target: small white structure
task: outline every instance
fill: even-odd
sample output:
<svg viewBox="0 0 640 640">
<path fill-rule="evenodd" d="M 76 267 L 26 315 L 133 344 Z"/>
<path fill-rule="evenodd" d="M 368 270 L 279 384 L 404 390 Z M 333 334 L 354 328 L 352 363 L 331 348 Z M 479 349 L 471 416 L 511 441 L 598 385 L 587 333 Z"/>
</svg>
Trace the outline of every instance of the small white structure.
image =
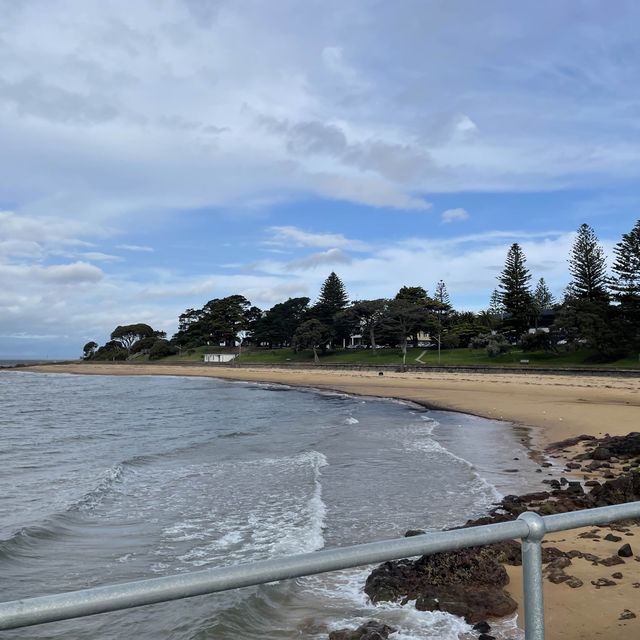
<svg viewBox="0 0 640 640">
<path fill-rule="evenodd" d="M 209 354 L 204 354 L 204 363 L 226 363 L 230 362 L 236 358 L 236 354 L 207 353 Z"/>
</svg>

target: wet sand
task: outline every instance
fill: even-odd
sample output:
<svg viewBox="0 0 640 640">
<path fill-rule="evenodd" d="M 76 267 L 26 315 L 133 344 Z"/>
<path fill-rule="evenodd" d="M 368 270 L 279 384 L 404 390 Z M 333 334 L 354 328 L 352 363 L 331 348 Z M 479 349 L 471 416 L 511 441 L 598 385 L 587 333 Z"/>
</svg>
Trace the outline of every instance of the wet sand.
<svg viewBox="0 0 640 640">
<path fill-rule="evenodd" d="M 636 378 L 526 374 L 411 372 L 403 373 L 360 371 L 203 366 L 157 365 L 149 364 L 131 365 L 79 363 L 78 364 L 29 366 L 30 371 L 106 375 L 158 375 L 201 376 L 328 389 L 354 394 L 410 400 L 432 408 L 445 409 L 505 420 L 528 427 L 532 447 L 540 452 L 550 443 L 584 433 L 599 437 L 605 434 L 623 435 L 640 429 L 640 380 Z M 548 640 L 592 640 L 608 638 L 630 639 L 640 637 L 640 586 L 640 562 L 629 557 L 624 565 L 612 567 L 594 566 L 584 558 L 572 560 L 571 573 L 583 581 L 583 587 L 574 588 L 545 581 L 545 604 L 547 636 Z M 586 530 L 551 535 L 545 543 L 566 550 L 577 549 L 604 557 L 615 553 L 620 544 L 597 539 L 577 537 Z M 511 582 L 509 590 L 518 600 L 521 593 L 521 570 L 509 567 Z M 635 554 L 640 556 L 640 528 L 632 527 L 623 538 L 631 544 Z M 590 581 L 608 577 L 618 571 L 624 575 L 611 586 L 596 588 Z M 639 617 L 623 620 L 619 619 L 624 610 L 630 610 Z M 610 529 L 602 529 L 602 539 Z"/>
</svg>

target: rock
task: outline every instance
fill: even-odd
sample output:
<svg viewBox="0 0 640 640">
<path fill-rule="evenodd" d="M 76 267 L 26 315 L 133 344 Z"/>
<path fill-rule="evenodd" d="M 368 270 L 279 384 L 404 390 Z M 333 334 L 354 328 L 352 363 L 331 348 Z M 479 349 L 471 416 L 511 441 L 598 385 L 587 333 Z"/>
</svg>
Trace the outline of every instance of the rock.
<svg viewBox="0 0 640 640">
<path fill-rule="evenodd" d="M 625 620 L 632 619 L 636 618 L 636 614 L 631 611 L 627 609 L 626 609 L 619 615 L 619 620 Z"/>
<path fill-rule="evenodd" d="M 623 578 L 623 574 L 620 572 L 616 572 L 612 574 L 612 578 L 614 579 L 618 579 L 618 580 Z"/>
<path fill-rule="evenodd" d="M 578 588 L 583 586 L 583 581 L 578 578 L 574 576 L 570 576 L 565 582 L 565 584 L 572 588 Z"/>
<path fill-rule="evenodd" d="M 485 621 L 481 621 L 473 625 L 473 630 L 476 631 L 481 634 L 486 634 L 491 630 L 491 626 Z"/>
<path fill-rule="evenodd" d="M 546 568 L 547 570 L 551 570 L 555 569 L 558 570 L 562 570 L 571 565 L 571 559 L 565 556 L 562 556 L 555 559 L 548 564 Z"/>
<path fill-rule="evenodd" d="M 566 464 L 566 468 L 569 469 L 580 469 L 581 467 L 582 466 L 578 463 L 574 462 L 569 462 Z"/>
<path fill-rule="evenodd" d="M 560 480 L 560 484 L 563 486 L 568 485 L 568 481 L 565 477 L 561 477 Z"/>
<path fill-rule="evenodd" d="M 633 556 L 633 552 L 630 545 L 626 542 L 618 551 L 618 556 L 623 557 L 631 557 Z"/>
<path fill-rule="evenodd" d="M 329 636 L 329 640 L 386 640 L 390 634 L 395 632 L 397 629 L 373 620 L 362 625 L 355 630 L 343 629 L 330 632 Z"/>
<path fill-rule="evenodd" d="M 566 490 L 568 493 L 580 495 L 584 494 L 584 490 L 580 482 L 576 481 L 570 481 Z"/>
<path fill-rule="evenodd" d="M 609 586 L 615 586 L 617 583 L 612 580 L 610 580 L 606 578 L 600 578 L 594 581 L 591 581 L 591 584 L 595 586 L 597 589 L 602 587 Z"/>
<path fill-rule="evenodd" d="M 426 531 L 419 529 L 410 529 L 405 532 L 404 537 L 414 537 L 414 536 L 426 534 Z"/>
<path fill-rule="evenodd" d="M 588 487 L 593 487 L 600 486 L 600 483 L 596 480 L 588 480 L 583 484 Z"/>
<path fill-rule="evenodd" d="M 468 623 L 475 623 L 490 617 L 501 617 L 516 612 L 517 604 L 502 588 L 508 583 L 508 574 L 498 560 L 499 550 L 490 546 L 464 549 L 424 556 L 415 561 L 407 560 L 385 563 L 374 570 L 369 576 L 365 585 L 365 592 L 373 602 L 402 600 L 400 599 L 416 600 L 416 609 L 425 611 L 442 610 L 465 618 Z"/>
<path fill-rule="evenodd" d="M 622 564 L 624 564 L 624 560 L 619 556 L 613 556 L 600 560 L 599 561 L 600 564 L 608 567 L 617 565 Z"/>
<path fill-rule="evenodd" d="M 598 446 L 592 453 L 592 460 L 603 461 L 607 460 L 612 456 L 611 451 L 607 448 L 602 446 Z"/>
<path fill-rule="evenodd" d="M 604 538 L 604 540 L 614 542 L 618 542 L 622 540 L 622 537 L 613 535 L 614 534 L 608 533 Z"/>
<path fill-rule="evenodd" d="M 482 633 L 478 638 L 478 640 L 496 640 L 494 636 L 488 634 Z"/>
<path fill-rule="evenodd" d="M 548 574 L 547 578 L 551 583 L 555 584 L 559 584 L 568 580 L 570 576 L 569 576 L 561 570 L 555 570 Z"/>
<path fill-rule="evenodd" d="M 519 469 L 504 469 L 503 472 L 508 473 L 515 473 L 519 472 Z"/>
<path fill-rule="evenodd" d="M 543 462 L 541 465 L 541 467 L 546 468 L 552 467 L 553 465 L 552 463 L 548 462 Z"/>
</svg>

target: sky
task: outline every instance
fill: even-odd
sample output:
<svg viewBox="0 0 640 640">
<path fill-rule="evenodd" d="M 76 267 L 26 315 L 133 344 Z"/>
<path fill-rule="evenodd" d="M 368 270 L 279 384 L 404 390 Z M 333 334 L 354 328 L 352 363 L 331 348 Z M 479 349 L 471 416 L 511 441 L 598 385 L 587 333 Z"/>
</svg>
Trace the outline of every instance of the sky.
<svg viewBox="0 0 640 640">
<path fill-rule="evenodd" d="M 351 299 L 392 297 L 401 286 L 422 286 L 430 292 L 442 278 L 457 310 L 486 309 L 511 242 L 521 243 L 534 283 L 542 276 L 558 298 L 569 280 L 567 261 L 576 228 L 585 222 L 594 228 L 607 254 L 640 217 L 640 5 L 632 1 L 588 1 L 348 0 L 0 0 L 0 357 L 78 358 L 86 341 L 105 342 L 116 325 L 144 322 L 173 334 L 182 310 L 202 307 L 208 300 L 239 293 L 264 310 L 293 296 L 316 298 L 321 284 L 332 270 L 342 278 Z"/>
</svg>

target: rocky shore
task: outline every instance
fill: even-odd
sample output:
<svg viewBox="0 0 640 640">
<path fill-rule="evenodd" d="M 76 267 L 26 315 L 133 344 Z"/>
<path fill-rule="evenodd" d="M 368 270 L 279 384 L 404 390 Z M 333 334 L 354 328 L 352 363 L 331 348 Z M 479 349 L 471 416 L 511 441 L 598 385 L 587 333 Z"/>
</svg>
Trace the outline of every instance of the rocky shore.
<svg viewBox="0 0 640 640">
<path fill-rule="evenodd" d="M 385 601 L 415 602 L 417 610 L 430 611 L 441 610 L 461 617 L 474 626 L 480 640 L 491 640 L 489 620 L 514 613 L 519 606 L 509 589 L 510 577 L 506 567 L 521 566 L 520 542 L 508 541 L 502 543 L 425 556 L 415 560 L 403 560 L 384 563 L 369 574 L 364 590 L 373 603 Z M 546 515 L 640 500 L 640 433 L 632 432 L 625 436 L 606 436 L 599 438 L 589 435 L 578 436 L 547 446 L 549 457 L 564 459 L 566 475 L 547 481 L 550 490 L 517 496 L 507 495 L 487 516 L 466 522 L 465 527 L 508 521 L 529 510 Z M 640 545 L 636 550 L 632 541 L 640 522 L 626 521 L 577 531 L 571 545 L 566 538 L 554 545 L 547 539 L 543 545 L 544 576 L 549 583 L 571 589 L 599 589 L 617 586 L 625 576 L 632 579 L 632 588 L 640 590 Z M 376 640 L 389 637 L 393 640 L 394 628 L 372 622 L 357 629 L 332 632 L 330 640 Z M 619 612 L 619 621 L 634 620 L 640 611 L 630 603 Z M 580 572 L 573 571 L 578 563 L 591 567 L 592 579 L 585 585 L 583 566 Z M 585 550 L 582 542 L 602 543 L 602 554 Z M 410 531 L 406 535 L 419 535 L 424 532 Z"/>
</svg>

